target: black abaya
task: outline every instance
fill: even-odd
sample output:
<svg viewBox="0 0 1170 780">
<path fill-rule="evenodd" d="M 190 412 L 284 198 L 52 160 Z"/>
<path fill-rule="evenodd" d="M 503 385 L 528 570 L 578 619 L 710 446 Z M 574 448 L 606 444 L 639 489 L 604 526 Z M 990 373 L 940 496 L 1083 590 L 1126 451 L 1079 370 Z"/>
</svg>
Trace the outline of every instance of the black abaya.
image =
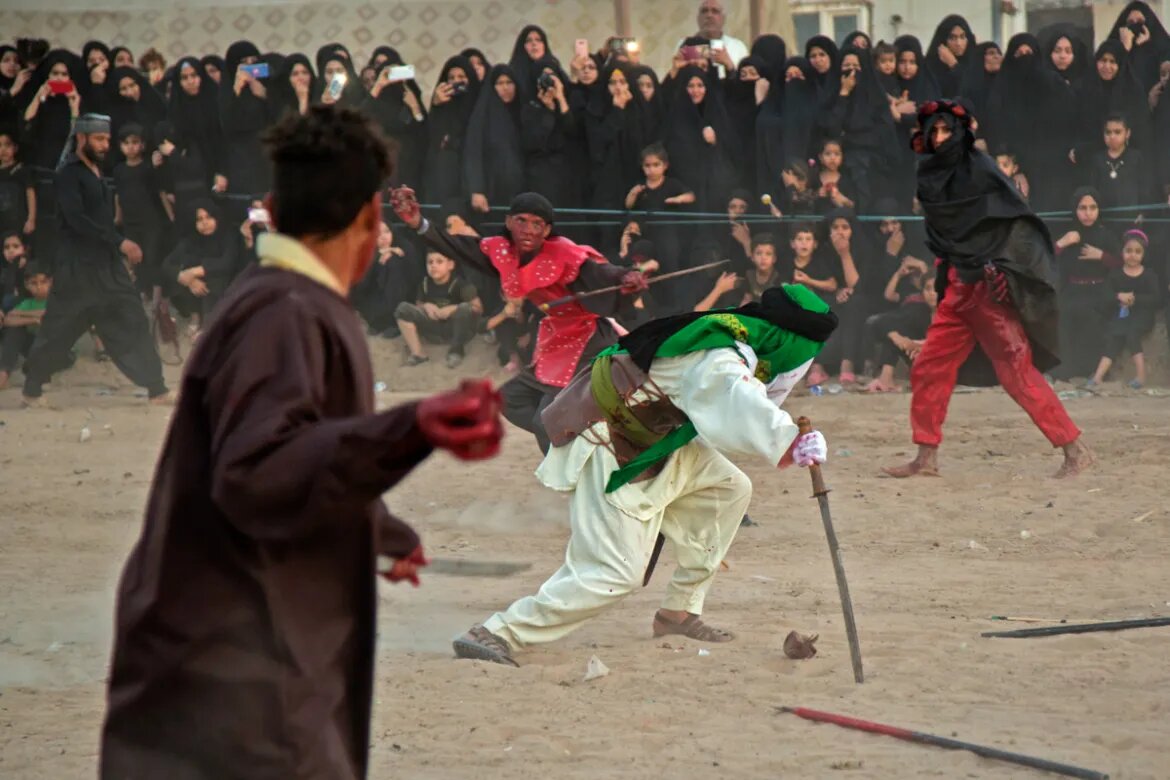
<svg viewBox="0 0 1170 780">
<path fill-rule="evenodd" d="M 471 115 L 476 105 L 480 90 L 480 82 L 470 60 L 461 55 L 447 60 L 440 72 L 437 83 L 446 82 L 453 68 L 462 70 L 469 80 L 448 102 L 441 104 L 432 103 L 429 119 L 428 140 L 423 190 L 428 202 L 441 203 L 457 197 L 467 198 L 463 186 L 463 157 L 466 135 Z"/>
<path fill-rule="evenodd" d="M 522 91 L 518 83 L 513 101 L 504 104 L 496 90 L 496 83 L 502 76 L 517 80 L 508 65 L 495 65 L 490 71 L 469 122 L 463 161 L 466 193 L 486 195 L 490 205 L 505 206 L 524 189 L 524 162 L 520 139 L 520 113 L 523 103 Z"/>
</svg>

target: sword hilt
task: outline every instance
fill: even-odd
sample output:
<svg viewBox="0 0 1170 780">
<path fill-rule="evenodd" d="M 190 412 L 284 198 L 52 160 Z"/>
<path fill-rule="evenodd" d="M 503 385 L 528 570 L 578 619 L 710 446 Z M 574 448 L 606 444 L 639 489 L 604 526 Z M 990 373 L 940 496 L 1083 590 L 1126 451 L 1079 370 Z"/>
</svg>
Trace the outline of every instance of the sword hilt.
<svg viewBox="0 0 1170 780">
<path fill-rule="evenodd" d="M 829 491 L 825 485 L 821 468 L 819 464 L 812 464 L 809 468 L 809 472 L 812 480 L 813 492 L 813 497 L 818 497 L 826 495 Z M 800 435 L 803 436 L 813 431 L 813 427 L 810 419 L 806 416 L 802 416 L 797 419 L 797 423 Z"/>
</svg>

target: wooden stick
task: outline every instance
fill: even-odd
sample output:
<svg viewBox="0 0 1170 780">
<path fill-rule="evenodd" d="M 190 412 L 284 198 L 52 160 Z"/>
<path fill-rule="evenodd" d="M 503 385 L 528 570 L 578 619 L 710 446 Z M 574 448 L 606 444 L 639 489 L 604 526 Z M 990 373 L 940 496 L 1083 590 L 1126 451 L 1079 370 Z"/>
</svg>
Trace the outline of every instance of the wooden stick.
<svg viewBox="0 0 1170 780">
<path fill-rule="evenodd" d="M 588 298 L 620 291 L 623 285 L 615 285 L 578 294 L 562 297 L 539 305 L 538 308 L 543 312 L 547 312 L 553 307 L 579 301 Z M 666 280 L 719 267 L 731 263 L 730 259 L 723 260 L 651 277 L 647 282 L 653 284 Z"/>
<path fill-rule="evenodd" d="M 996 632 L 985 632 L 980 635 L 987 638 L 1024 638 L 1105 631 L 1116 631 L 1136 628 L 1170 626 L 1170 617 L 1153 618 L 1051 626 Z"/>
<path fill-rule="evenodd" d="M 894 737 L 906 741 L 937 746 L 945 748 L 970 751 L 982 757 L 1003 761 L 1085 780 L 1109 780 L 1107 774 L 1083 768 L 940 736 L 841 715 L 804 708 L 776 707 L 779 712 L 794 714 L 804 719 L 832 724 L 847 728 Z"/>
<path fill-rule="evenodd" d="M 859 684 L 864 681 L 862 662 L 858 635 L 847 581 L 830 512 L 828 500 L 828 490 L 825 486 L 821 469 L 818 464 L 813 464 L 809 469 L 815 498 L 817 499 L 833 565 L 841 602 L 855 682 Z M 813 430 L 810 419 L 802 416 L 796 421 L 801 435 L 805 435 Z"/>
</svg>

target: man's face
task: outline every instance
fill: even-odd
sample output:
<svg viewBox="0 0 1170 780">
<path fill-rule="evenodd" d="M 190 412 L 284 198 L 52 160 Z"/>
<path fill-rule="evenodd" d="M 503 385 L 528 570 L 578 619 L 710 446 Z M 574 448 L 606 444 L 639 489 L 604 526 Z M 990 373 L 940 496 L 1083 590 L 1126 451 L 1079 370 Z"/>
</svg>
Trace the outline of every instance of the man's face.
<svg viewBox="0 0 1170 780">
<path fill-rule="evenodd" d="M 702 0 L 699 7 L 698 16 L 698 27 L 701 35 L 709 39 L 718 39 L 723 37 L 724 15 L 724 10 L 719 0 Z"/>
<path fill-rule="evenodd" d="M 52 282 L 50 277 L 43 273 L 39 273 L 25 280 L 25 287 L 31 297 L 38 301 L 45 301 L 48 297 L 51 290 Z"/>
<path fill-rule="evenodd" d="M 543 245 L 544 241 L 551 232 L 551 226 L 540 217 L 530 214 L 509 215 L 505 221 L 514 243 L 519 253 L 525 255 L 539 251 Z"/>
<path fill-rule="evenodd" d="M 436 252 L 432 252 L 427 255 L 426 263 L 428 276 L 433 280 L 440 283 L 444 283 L 449 280 L 454 270 L 455 264 L 453 260 L 443 255 Z"/>
<path fill-rule="evenodd" d="M 108 153 L 110 142 L 110 136 L 109 132 L 99 133 L 81 134 L 82 143 L 80 147 L 86 159 L 96 163 L 100 163 L 104 161 Z"/>
</svg>

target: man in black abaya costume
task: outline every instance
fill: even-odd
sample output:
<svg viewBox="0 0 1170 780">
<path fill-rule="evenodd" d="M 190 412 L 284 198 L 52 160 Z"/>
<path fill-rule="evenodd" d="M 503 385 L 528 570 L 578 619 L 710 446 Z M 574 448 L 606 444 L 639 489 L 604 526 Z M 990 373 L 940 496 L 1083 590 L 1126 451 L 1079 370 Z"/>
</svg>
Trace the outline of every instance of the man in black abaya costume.
<svg viewBox="0 0 1170 780">
<path fill-rule="evenodd" d="M 939 304 L 923 348 L 912 369 L 911 426 L 919 454 L 910 464 L 884 469 L 889 476 L 937 475 L 937 452 L 951 394 L 958 378 L 968 384 L 994 384 L 989 368 L 1007 393 L 1026 411 L 1054 447 L 1064 448 L 1064 462 L 1057 477 L 1072 477 L 1090 466 L 1095 459 L 1041 371 L 1057 365 L 1058 317 L 1052 242 L 1044 223 L 1035 216 L 1010 181 L 998 171 L 992 158 L 974 148 L 973 119 L 963 106 L 949 101 L 932 101 L 920 108 L 915 148 L 925 156 L 918 168 L 918 197 L 926 214 L 927 244 L 939 260 L 937 282 Z M 977 346 L 981 350 L 976 363 L 968 363 Z"/>
<path fill-rule="evenodd" d="M 133 265 L 142 261 L 142 249 L 115 229 L 112 189 L 101 178 L 100 167 L 110 146 L 110 119 L 102 115 L 84 114 L 76 121 L 74 141 L 76 148 L 56 174 L 54 183 L 59 229 L 54 283 L 42 324 L 25 365 L 24 403 L 28 406 L 45 406 L 41 390 L 52 374 L 71 365 L 70 351 L 79 337 L 93 325 L 116 366 L 137 385 L 146 388 L 152 403 L 168 403 L 170 396 L 163 378 L 161 362 L 125 257 Z"/>
</svg>

